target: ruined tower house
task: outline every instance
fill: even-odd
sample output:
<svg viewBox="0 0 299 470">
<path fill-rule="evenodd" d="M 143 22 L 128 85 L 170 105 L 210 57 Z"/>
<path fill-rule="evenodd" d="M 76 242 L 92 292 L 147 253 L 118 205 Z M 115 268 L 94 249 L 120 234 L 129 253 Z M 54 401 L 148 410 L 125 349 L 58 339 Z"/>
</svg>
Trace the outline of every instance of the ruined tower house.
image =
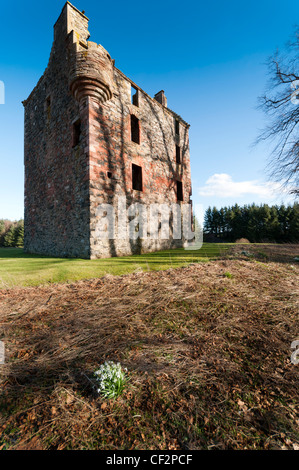
<svg viewBox="0 0 299 470">
<path fill-rule="evenodd" d="M 164 91 L 160 91 L 152 98 L 115 67 L 114 61 L 102 46 L 89 41 L 88 18 L 67 1 L 54 27 L 54 40 L 47 68 L 27 100 L 23 102 L 25 110 L 25 234 L 24 247 L 26 252 L 68 257 L 95 258 L 126 255 L 134 253 L 147 252 L 182 246 L 184 239 L 175 239 L 171 230 L 169 239 L 144 237 L 130 238 L 103 238 L 98 236 L 99 213 L 98 206 L 103 203 L 112 205 L 117 209 L 121 197 L 127 207 L 138 201 L 148 207 L 153 204 L 190 204 L 191 188 L 188 125 L 182 118 L 168 108 Z"/>
</svg>

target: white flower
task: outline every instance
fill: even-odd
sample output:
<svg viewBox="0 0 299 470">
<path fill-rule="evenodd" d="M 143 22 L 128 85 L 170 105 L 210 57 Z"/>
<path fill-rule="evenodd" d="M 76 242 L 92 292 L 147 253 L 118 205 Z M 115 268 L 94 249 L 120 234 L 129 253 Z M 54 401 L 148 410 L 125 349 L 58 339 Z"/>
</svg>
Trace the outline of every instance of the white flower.
<svg viewBox="0 0 299 470">
<path fill-rule="evenodd" d="M 95 371 L 94 375 L 97 382 L 98 387 L 97 389 L 98 393 L 110 398 L 114 396 L 118 396 L 122 391 L 124 386 L 125 380 L 125 373 L 127 369 L 122 370 L 120 362 L 116 364 L 111 361 L 107 361 L 101 365 L 99 369 Z"/>
</svg>

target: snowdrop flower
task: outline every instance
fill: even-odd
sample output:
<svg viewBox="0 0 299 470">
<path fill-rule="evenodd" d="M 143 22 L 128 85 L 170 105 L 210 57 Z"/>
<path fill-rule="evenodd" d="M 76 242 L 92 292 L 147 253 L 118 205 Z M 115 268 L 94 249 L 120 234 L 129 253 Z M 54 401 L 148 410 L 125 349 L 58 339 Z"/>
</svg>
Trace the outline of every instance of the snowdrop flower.
<svg viewBox="0 0 299 470">
<path fill-rule="evenodd" d="M 120 363 L 115 363 L 111 361 L 106 361 L 99 369 L 94 372 L 94 376 L 97 382 L 98 387 L 97 392 L 107 398 L 118 397 L 123 390 L 125 382 L 126 382 L 125 373 L 127 369 L 122 370 Z"/>
</svg>

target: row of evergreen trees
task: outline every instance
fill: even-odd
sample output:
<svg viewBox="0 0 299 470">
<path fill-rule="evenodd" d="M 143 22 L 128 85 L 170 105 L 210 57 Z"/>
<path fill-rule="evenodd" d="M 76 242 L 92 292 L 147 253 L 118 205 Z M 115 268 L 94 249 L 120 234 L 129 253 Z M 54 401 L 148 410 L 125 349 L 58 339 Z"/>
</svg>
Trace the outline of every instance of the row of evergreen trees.
<svg viewBox="0 0 299 470">
<path fill-rule="evenodd" d="M 292 242 L 293 243 L 299 242 L 299 202 L 292 205 L 269 206 L 265 204 L 259 206 L 255 204 L 247 205 L 241 207 L 237 204 L 231 207 L 225 207 L 218 210 L 216 207 L 206 209 L 204 220 L 204 233 L 206 237 L 210 236 L 224 241 L 233 242 L 244 237 L 253 243 L 270 241 L 280 243 Z M 22 219 L 16 222 L 14 222 L 4 219 L 0 219 L 0 246 L 11 247 L 21 247 L 24 243 L 24 222 Z"/>
<path fill-rule="evenodd" d="M 16 222 L 13 222 L 9 220 L 4 219 L 0 219 L 0 246 L 9 247 L 22 247 L 24 243 L 24 222 L 22 219 Z"/>
<path fill-rule="evenodd" d="M 218 210 L 216 207 L 209 207 L 206 211 L 204 219 L 204 233 L 206 237 L 212 236 L 225 241 L 233 242 L 241 238 L 245 238 L 254 243 L 271 241 L 279 243 L 290 242 L 299 242 L 299 202 L 292 205 L 268 206 L 267 204 L 259 205 L 252 204 L 241 207 L 237 204 L 231 207 L 225 207 Z"/>
</svg>

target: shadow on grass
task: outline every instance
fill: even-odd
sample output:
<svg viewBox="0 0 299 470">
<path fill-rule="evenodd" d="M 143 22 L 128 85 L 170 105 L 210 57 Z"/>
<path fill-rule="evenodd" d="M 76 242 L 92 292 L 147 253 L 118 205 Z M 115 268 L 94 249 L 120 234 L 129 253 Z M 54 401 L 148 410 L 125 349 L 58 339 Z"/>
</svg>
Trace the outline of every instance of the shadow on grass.
<svg viewBox="0 0 299 470">
<path fill-rule="evenodd" d="M 233 244 L 229 250 L 229 255 L 231 259 L 240 259 L 255 260 L 261 262 L 268 263 L 272 262 L 281 263 L 295 264 L 299 265 L 297 258 L 299 259 L 299 244 L 273 244 L 267 243 L 269 244 Z"/>
<path fill-rule="evenodd" d="M 25 253 L 23 249 L 24 248 L 7 248 L 1 247 L 0 250 L 0 259 L 5 258 L 23 258 L 28 259 L 32 258 L 36 259 L 39 258 L 52 259 L 54 258 L 46 255 L 34 254 Z"/>
<path fill-rule="evenodd" d="M 130 255 L 128 256 L 118 257 L 114 256 L 110 258 L 100 258 L 96 260 L 89 260 L 81 258 L 71 258 L 65 257 L 65 258 L 49 256 L 49 255 L 25 253 L 23 248 L 0 248 L 0 259 L 5 258 L 37 259 L 56 260 L 54 261 L 61 260 L 64 262 L 89 261 L 93 262 L 101 260 L 109 260 L 111 261 L 117 258 L 117 260 L 127 260 L 143 258 L 149 259 L 153 257 L 165 258 L 169 258 L 169 255 L 176 257 L 191 257 L 194 255 L 199 255 L 202 257 L 213 255 L 217 256 L 225 252 L 228 248 L 228 246 L 223 244 L 204 244 L 202 248 L 198 250 L 187 250 L 182 248 L 176 249 L 166 250 L 148 253 Z"/>
<path fill-rule="evenodd" d="M 51 256 L 24 253 L 23 248 L 0 248 L 0 280 L 2 283 L 2 287 L 7 288 L 15 286 L 33 286 L 56 282 L 73 282 L 84 279 L 89 279 L 103 276 L 107 274 L 118 275 L 125 275 L 137 270 L 148 271 L 155 271 L 181 267 L 193 263 L 208 261 L 212 259 L 220 259 L 226 256 L 225 254 L 228 248 L 222 244 L 220 246 L 215 244 L 204 244 L 200 250 L 194 250 L 177 249 L 120 257 L 115 257 L 89 260 L 78 258 L 56 258 Z"/>
</svg>

